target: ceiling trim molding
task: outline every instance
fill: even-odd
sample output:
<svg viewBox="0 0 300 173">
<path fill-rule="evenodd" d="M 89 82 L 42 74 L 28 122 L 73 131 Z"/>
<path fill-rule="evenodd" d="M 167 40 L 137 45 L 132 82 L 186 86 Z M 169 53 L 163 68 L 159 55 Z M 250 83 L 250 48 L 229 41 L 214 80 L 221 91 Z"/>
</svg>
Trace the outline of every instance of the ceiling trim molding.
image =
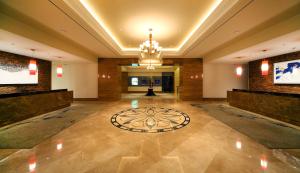
<svg viewBox="0 0 300 173">
<path fill-rule="evenodd" d="M 295 31 L 300 30 L 300 23 L 297 21 L 300 21 L 300 15 L 299 13 L 293 16 L 289 16 L 288 18 L 281 18 L 283 16 L 279 16 L 276 18 L 280 18 L 282 19 L 280 21 L 276 21 L 276 23 L 272 23 L 268 22 L 263 24 L 257 28 L 254 29 L 250 31 L 246 34 L 241 37 L 237 38 L 223 46 L 218 48 L 218 51 L 212 51 L 208 53 L 204 56 L 205 58 L 205 62 L 212 62 L 217 59 L 230 55 L 237 51 L 242 50 L 243 50 L 250 47 L 281 36 Z M 298 6 L 294 9 L 299 10 L 300 6 Z M 255 32 L 258 30 L 256 29 L 261 29 L 259 32 Z"/>
<path fill-rule="evenodd" d="M 0 27 L 1 29 L 20 36 L 41 44 L 46 45 L 51 47 L 73 55 L 77 57 L 80 57 L 85 60 L 92 61 L 90 62 L 96 61 L 97 55 L 92 52 L 68 39 L 48 28 L 27 17 L 12 9 L 6 6 L 5 10 L 0 9 L 0 19 L 1 17 Z M 4 4 L 0 3 L 0 5 L 5 6 Z"/>
<path fill-rule="evenodd" d="M 115 49 L 108 45 L 107 45 L 105 40 L 104 40 L 96 34 L 92 32 L 94 31 L 89 30 L 88 27 L 86 27 L 84 22 L 77 20 L 71 16 L 77 15 L 75 14 L 73 10 L 68 8 L 68 6 L 63 2 L 65 1 L 57 0 L 48 0 L 49 2 L 65 15 L 71 20 L 84 30 L 96 40 L 113 52 L 113 54 L 117 55 L 119 54 Z M 78 17 L 77 18 L 78 20 Z"/>
<path fill-rule="evenodd" d="M 251 4 L 254 0 L 241 0 L 237 3 L 231 5 L 234 5 L 225 13 L 224 11 L 224 15 L 220 17 L 219 22 L 217 22 L 210 27 L 205 30 L 207 31 L 200 36 L 202 37 L 199 37 L 189 46 L 182 52 L 183 57 L 184 56 L 188 53 L 187 52 L 193 49 L 199 44 L 200 44 L 217 31 L 234 17 L 240 13 L 241 11 Z"/>
</svg>

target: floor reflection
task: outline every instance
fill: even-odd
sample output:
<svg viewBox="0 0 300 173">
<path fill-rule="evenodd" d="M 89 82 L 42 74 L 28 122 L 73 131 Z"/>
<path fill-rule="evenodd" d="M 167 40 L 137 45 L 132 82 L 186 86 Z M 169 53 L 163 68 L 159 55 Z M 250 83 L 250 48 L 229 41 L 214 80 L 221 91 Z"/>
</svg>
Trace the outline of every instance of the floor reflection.
<svg viewBox="0 0 300 173">
<path fill-rule="evenodd" d="M 30 149 L 21 149 L 5 158 L 0 161 L 0 173 L 20 173 L 33 172 L 37 173 L 41 172 L 46 173 L 100 173 L 104 172 L 113 173 L 124 173 L 128 172 L 149 173 L 157 173 L 161 172 L 168 173 L 219 173 L 264 172 L 295 173 L 300 172 L 300 170 L 289 165 L 279 160 L 273 155 L 273 151 L 258 143 L 254 140 L 233 129 L 221 122 L 208 115 L 206 111 L 190 105 L 192 103 L 171 100 L 127 99 L 116 102 L 98 103 L 103 106 L 97 112 L 85 117 L 84 119 L 65 129 L 59 133 L 47 139 Z M 188 115 L 191 120 L 188 125 L 178 130 L 174 130 L 163 133 L 135 133 L 115 127 L 110 123 L 112 115 L 124 110 L 128 110 L 147 107 L 148 106 L 154 106 L 157 108 L 172 108 L 171 115 L 175 114 L 174 119 L 182 112 Z M 122 122 L 126 122 L 131 116 L 123 116 Z M 149 127 L 153 125 L 154 122 L 149 122 Z M 172 116 L 169 121 L 173 120 Z M 173 110 L 181 110 L 178 112 Z M 137 100 L 132 103 L 132 100 Z M 32 131 L 34 133 L 36 129 Z"/>
</svg>

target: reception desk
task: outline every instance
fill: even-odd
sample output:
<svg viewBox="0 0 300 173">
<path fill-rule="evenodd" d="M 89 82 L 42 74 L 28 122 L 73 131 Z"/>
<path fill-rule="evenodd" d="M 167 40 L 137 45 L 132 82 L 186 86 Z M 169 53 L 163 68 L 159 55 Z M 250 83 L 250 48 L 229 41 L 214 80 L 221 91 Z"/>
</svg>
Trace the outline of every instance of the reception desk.
<svg viewBox="0 0 300 173">
<path fill-rule="evenodd" d="M 0 127 L 16 122 L 38 115 L 59 109 L 70 106 L 73 100 L 73 91 L 68 91 L 65 89 L 61 90 L 42 91 L 26 92 L 20 93 L 4 94 L 0 95 Z"/>
<path fill-rule="evenodd" d="M 235 89 L 232 91 L 227 91 L 227 98 L 230 105 L 236 107 L 259 114 L 275 119 L 299 126 L 300 126 L 300 94 L 279 93 L 273 92 L 256 91 L 242 90 Z"/>
</svg>

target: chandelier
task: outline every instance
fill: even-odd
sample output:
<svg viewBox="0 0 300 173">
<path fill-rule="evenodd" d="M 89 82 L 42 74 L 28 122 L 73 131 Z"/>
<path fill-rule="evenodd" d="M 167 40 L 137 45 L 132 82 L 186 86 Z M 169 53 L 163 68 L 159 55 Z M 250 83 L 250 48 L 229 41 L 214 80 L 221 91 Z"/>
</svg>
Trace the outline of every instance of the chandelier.
<svg viewBox="0 0 300 173">
<path fill-rule="evenodd" d="M 152 70 L 150 69 L 155 69 L 155 66 L 159 66 L 162 64 L 161 55 L 161 47 L 159 47 L 159 43 L 153 40 L 152 39 L 152 30 L 150 27 L 149 32 L 149 39 L 144 42 L 141 44 L 140 45 L 140 57 L 139 62 L 140 66 L 147 66 L 147 69 Z"/>
</svg>

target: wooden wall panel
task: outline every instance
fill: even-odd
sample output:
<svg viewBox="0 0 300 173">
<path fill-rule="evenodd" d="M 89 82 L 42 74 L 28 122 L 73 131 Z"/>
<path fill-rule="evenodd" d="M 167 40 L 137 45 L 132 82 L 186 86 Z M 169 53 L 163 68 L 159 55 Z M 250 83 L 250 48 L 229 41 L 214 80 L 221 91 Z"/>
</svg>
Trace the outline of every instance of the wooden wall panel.
<svg viewBox="0 0 300 173">
<path fill-rule="evenodd" d="M 203 63 L 202 59 L 192 59 L 194 60 L 189 60 L 183 61 L 180 67 L 180 86 L 179 93 L 180 99 L 185 100 L 201 100 L 203 97 L 203 81 L 202 77 L 203 71 Z"/>
<path fill-rule="evenodd" d="M 130 58 L 125 59 L 117 58 L 99 58 L 98 61 L 99 68 L 98 69 L 99 73 L 98 84 L 99 91 L 98 89 L 99 100 L 117 100 L 121 98 L 122 91 L 125 91 L 125 83 L 122 79 L 121 65 L 129 65 L 132 63 L 137 63 L 138 59 Z M 203 62 L 201 58 L 195 59 L 191 59 L 187 58 L 183 59 L 173 58 L 164 59 L 164 65 L 176 65 L 174 64 L 180 65 L 180 87 L 179 91 L 180 99 L 185 100 L 201 100 L 203 95 L 203 81 L 202 77 L 203 71 Z M 110 76 L 110 78 L 107 77 Z"/>
<path fill-rule="evenodd" d="M 114 59 L 98 59 L 98 63 L 99 67 L 98 70 L 99 74 L 98 81 L 98 94 L 99 100 L 117 100 L 121 98 L 121 93 L 122 89 L 121 84 L 121 66 L 118 65 Z"/>
</svg>

